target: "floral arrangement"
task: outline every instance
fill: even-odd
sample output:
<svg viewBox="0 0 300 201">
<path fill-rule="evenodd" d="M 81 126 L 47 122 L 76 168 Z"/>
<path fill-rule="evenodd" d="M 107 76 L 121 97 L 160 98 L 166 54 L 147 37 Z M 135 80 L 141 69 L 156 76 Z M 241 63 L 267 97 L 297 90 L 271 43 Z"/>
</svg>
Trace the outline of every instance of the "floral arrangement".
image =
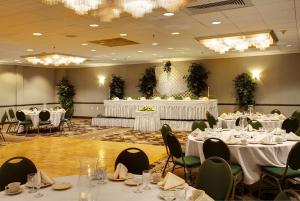
<svg viewBox="0 0 300 201">
<path fill-rule="evenodd" d="M 169 73 L 171 72 L 171 67 L 172 65 L 170 61 L 167 61 L 164 65 L 164 72 Z"/>
<path fill-rule="evenodd" d="M 150 105 L 146 105 L 142 107 L 142 109 L 141 107 L 139 111 L 155 111 L 155 108 L 152 106 Z"/>
</svg>

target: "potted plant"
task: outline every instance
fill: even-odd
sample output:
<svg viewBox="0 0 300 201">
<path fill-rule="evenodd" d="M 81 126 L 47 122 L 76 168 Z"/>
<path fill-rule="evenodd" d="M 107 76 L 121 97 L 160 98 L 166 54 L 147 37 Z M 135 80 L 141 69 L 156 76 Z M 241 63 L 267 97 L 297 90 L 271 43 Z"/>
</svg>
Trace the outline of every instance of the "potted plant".
<svg viewBox="0 0 300 201">
<path fill-rule="evenodd" d="M 120 77 L 113 74 L 112 77 L 112 78 L 109 88 L 110 86 L 110 97 L 109 97 L 110 99 L 114 98 L 118 97 L 116 98 L 122 99 L 124 96 L 124 91 L 125 81 Z"/>
<path fill-rule="evenodd" d="M 150 67 L 145 70 L 145 72 L 139 80 L 139 83 L 137 87 L 139 88 L 139 92 L 140 92 L 147 98 L 149 98 L 153 96 L 153 92 L 157 84 L 156 76 L 155 73 L 155 69 L 154 67 Z"/>
<path fill-rule="evenodd" d="M 68 79 L 64 77 L 60 82 L 56 85 L 58 98 L 60 103 L 63 109 L 64 108 L 66 110 L 73 107 L 73 97 L 76 95 L 74 86 L 69 83 Z"/>
</svg>

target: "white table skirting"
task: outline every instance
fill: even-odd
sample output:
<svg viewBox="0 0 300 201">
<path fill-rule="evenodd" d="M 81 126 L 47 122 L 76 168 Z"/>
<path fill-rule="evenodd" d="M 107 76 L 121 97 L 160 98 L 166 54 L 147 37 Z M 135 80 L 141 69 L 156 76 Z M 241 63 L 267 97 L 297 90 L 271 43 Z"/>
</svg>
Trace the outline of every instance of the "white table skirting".
<svg viewBox="0 0 300 201">
<path fill-rule="evenodd" d="M 242 168 L 244 176 L 244 184 L 253 184 L 259 181 L 261 172 L 260 167 L 263 166 L 270 166 L 285 167 L 287 160 L 288 154 L 293 145 L 297 142 L 294 141 L 287 141 L 282 144 L 272 145 L 253 144 L 243 145 L 228 145 L 231 155 L 231 161 L 240 165 Z M 203 141 L 199 141 L 190 135 L 188 138 L 186 149 L 186 155 L 200 156 L 202 163 L 205 159 L 203 152 Z"/>
<path fill-rule="evenodd" d="M 218 115 L 218 108 L 216 99 L 212 99 L 208 100 L 104 100 L 105 114 L 106 117 L 114 117 L 133 118 L 136 110 L 138 110 L 142 107 L 146 105 L 150 105 L 160 112 L 160 119 L 170 119 L 187 120 L 202 119 L 206 119 L 206 112 L 208 111 L 213 114 L 217 119 Z"/>
<path fill-rule="evenodd" d="M 64 109 L 60 109 L 58 110 L 48 110 L 50 113 L 50 119 L 51 123 L 54 127 L 58 127 L 60 123 L 60 121 L 64 118 L 65 112 L 65 110 Z M 25 113 L 26 117 L 27 118 L 31 120 L 34 128 L 37 128 L 39 124 L 39 115 L 40 111 L 35 111 L 25 110 L 21 110 Z"/>
<path fill-rule="evenodd" d="M 161 126 L 160 123 L 159 111 L 136 111 L 135 114 L 134 130 L 137 130 L 143 132 L 153 132 L 159 130 Z"/>
</svg>

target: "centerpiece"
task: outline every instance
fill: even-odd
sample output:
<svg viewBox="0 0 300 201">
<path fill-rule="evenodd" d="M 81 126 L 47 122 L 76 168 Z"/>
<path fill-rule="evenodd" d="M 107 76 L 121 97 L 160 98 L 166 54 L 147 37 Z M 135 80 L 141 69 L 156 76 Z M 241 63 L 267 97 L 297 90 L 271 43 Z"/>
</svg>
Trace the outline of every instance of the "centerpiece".
<svg viewBox="0 0 300 201">
<path fill-rule="evenodd" d="M 155 108 L 153 106 L 149 105 L 146 105 L 144 106 L 138 110 L 141 111 L 148 111 L 146 112 L 151 111 L 155 111 Z"/>
</svg>

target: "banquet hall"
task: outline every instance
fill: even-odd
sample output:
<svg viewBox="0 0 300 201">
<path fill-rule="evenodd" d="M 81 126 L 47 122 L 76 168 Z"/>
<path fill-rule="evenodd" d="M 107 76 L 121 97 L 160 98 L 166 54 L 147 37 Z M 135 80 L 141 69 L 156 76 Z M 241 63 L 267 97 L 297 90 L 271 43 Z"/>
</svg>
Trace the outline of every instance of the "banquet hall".
<svg viewBox="0 0 300 201">
<path fill-rule="evenodd" d="M 75 201 L 161 201 L 262 200 L 300 200 L 300 25 L 300 0 L 11 0 L 0 2 L 0 182 L 0 200 L 11 201 L 53 200 Z"/>
</svg>

